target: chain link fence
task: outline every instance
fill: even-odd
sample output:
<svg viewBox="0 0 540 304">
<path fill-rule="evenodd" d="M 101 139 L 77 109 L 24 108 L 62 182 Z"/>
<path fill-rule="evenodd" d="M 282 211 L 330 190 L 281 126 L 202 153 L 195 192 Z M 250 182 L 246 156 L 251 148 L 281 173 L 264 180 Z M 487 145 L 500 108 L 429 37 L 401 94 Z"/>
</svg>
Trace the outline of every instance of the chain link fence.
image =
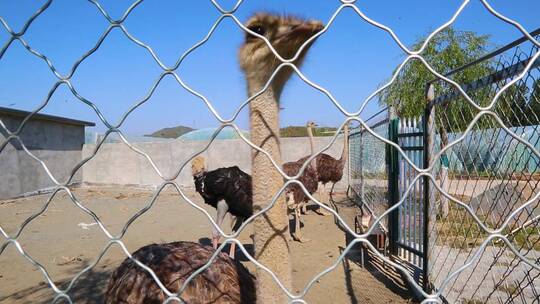
<svg viewBox="0 0 540 304">
<path fill-rule="evenodd" d="M 435 93 L 433 104 L 434 125 L 430 132 L 435 141 L 434 145 L 435 153 L 448 146 L 440 160 L 434 160 L 436 176 L 439 186 L 449 195 L 463 203 L 457 204 L 437 193 L 431 210 L 434 223 L 430 226 L 429 276 L 434 287 L 438 288 L 451 272 L 467 267 L 453 278 L 442 294 L 449 303 L 476 301 L 480 303 L 537 303 L 540 298 L 540 273 L 538 269 L 540 253 L 540 206 L 537 198 L 540 169 L 540 159 L 534 151 L 539 149 L 540 71 L 537 58 L 538 45 L 524 37 L 470 64 L 449 73 L 447 77 L 457 77 L 478 65 L 485 66 L 486 75 L 462 87 L 476 104 L 472 104 L 448 84 L 438 80 L 433 82 Z M 490 239 L 489 229 L 500 231 L 516 251 L 517 255 L 498 238 Z M 477 107 L 489 107 L 486 115 L 478 116 L 484 111 Z M 537 40 L 540 30 L 531 33 Z M 496 103 L 491 104 L 496 97 Z"/>
<path fill-rule="evenodd" d="M 462 297 L 484 301 L 499 299 L 519 301 L 525 297 L 537 295 L 539 265 L 532 233 L 514 232 L 514 228 L 523 226 L 534 218 L 538 196 L 534 174 L 521 174 L 514 165 L 507 165 L 508 172 L 487 166 L 489 170 L 476 168 L 474 178 L 465 180 L 459 176 L 471 167 L 449 172 L 448 188 L 440 188 L 436 172 L 444 151 L 454 163 L 452 154 L 477 155 L 469 149 L 476 149 L 480 145 L 467 145 L 467 138 L 489 131 L 488 125 L 498 123 L 514 128 L 515 121 L 498 109 L 507 96 L 525 94 L 513 83 L 532 83 L 535 71 L 540 43 L 519 24 L 498 12 L 485 0 L 480 0 L 487 11 L 524 34 L 526 42 L 532 46 L 521 69 L 510 77 L 492 83 L 482 99 L 468 87 L 461 86 L 432 68 L 421 56 L 430 38 L 453 23 L 470 1 L 465 0 L 446 22 L 430 34 L 423 46 L 417 50 L 407 48 L 392 29 L 368 17 L 355 1 L 335 1 L 339 5 L 322 31 L 305 43 L 304 47 L 329 29 L 342 10 L 351 10 L 366 23 L 383 31 L 408 55 L 396 71 L 395 76 L 410 60 L 420 60 L 435 76 L 454 88 L 461 100 L 457 111 L 456 118 L 464 123 L 461 127 L 447 127 L 448 134 L 455 134 L 444 149 L 432 154 L 430 168 L 417 167 L 398 145 L 387 139 L 384 125 L 369 124 L 360 117 L 367 103 L 392 83 L 395 77 L 368 97 L 355 112 L 347 112 L 329 91 L 313 82 L 300 72 L 294 63 L 300 51 L 291 59 L 282 58 L 267 39 L 246 28 L 234 14 L 244 1 L 238 1 L 231 10 L 225 9 L 216 1 L 211 1 L 220 15 L 205 37 L 183 53 L 174 65 L 168 66 L 161 61 L 152 47 L 139 40 L 129 32 L 125 22 L 143 0 L 135 1 L 119 19 L 113 19 L 97 0 L 88 0 L 109 24 L 96 43 L 75 62 L 68 74 L 62 75 L 47 56 L 31 46 L 25 39 L 25 33 L 51 4 L 49 0 L 36 11 L 17 33 L 2 16 L 0 22 L 10 37 L 0 50 L 0 61 L 11 46 L 18 42 L 31 54 L 43 61 L 57 79 L 40 106 L 27 116 L 17 130 L 8 130 L 4 124 L 0 124 L 8 136 L 0 145 L 0 154 L 10 142 L 18 142 L 29 156 L 40 164 L 56 187 L 42 208 L 27 218 L 15 234 L 8 234 L 0 226 L 0 232 L 4 239 L 0 249 L 0 256 L 8 246 L 14 246 L 27 261 L 39 269 L 58 299 L 71 300 L 69 293 L 75 281 L 93 268 L 113 245 L 119 245 L 127 257 L 132 258 L 123 241 L 123 236 L 135 220 L 150 209 L 165 186 L 172 185 L 185 201 L 201 212 L 226 240 L 206 264 L 191 275 L 179 290 L 168 290 L 151 269 L 137 260 L 133 261 L 148 272 L 171 301 L 181 302 L 182 292 L 191 279 L 205 270 L 227 243 L 235 242 L 243 253 L 258 269 L 271 275 L 291 303 L 306 303 L 303 298 L 320 278 L 338 266 L 352 248 L 359 243 L 364 243 L 377 255 L 409 276 L 413 288 L 424 297 L 424 302 L 441 302 L 441 295 L 454 299 Z M 430 257 L 433 261 L 430 269 L 435 287 L 434 291 L 425 290 L 410 277 L 403 266 L 379 253 L 366 239 L 372 229 L 403 203 L 404 199 L 382 212 L 369 231 L 363 234 L 356 233 L 334 210 L 327 207 L 308 194 L 311 199 L 332 213 L 353 238 L 333 265 L 318 274 L 299 292 L 287 289 L 272 271 L 253 257 L 237 238 L 245 226 L 274 206 L 280 194 L 292 183 L 298 183 L 297 176 L 289 177 L 281 170 L 281 164 L 275 162 L 267 151 L 262 150 L 241 133 L 235 122 L 239 112 L 264 90 L 246 100 L 229 119 L 221 117 L 208 98 L 185 84 L 176 71 L 186 57 L 209 39 L 224 19 L 231 19 L 237 26 L 264 41 L 280 63 L 278 70 L 289 66 L 310 86 L 324 93 L 343 115 L 345 120 L 329 145 L 318 154 L 328 149 L 345 123 L 358 122 L 362 125 L 356 133 L 353 156 L 360 152 L 360 157 L 374 157 L 371 161 L 372 167 L 351 170 L 352 187 L 364 202 L 377 206 L 384 198 L 384 153 L 368 154 L 381 150 L 386 145 L 392 145 L 417 174 L 403 194 L 405 198 L 412 190 L 412 185 L 421 178 L 429 178 L 434 184 L 439 199 L 445 198 L 451 201 L 448 220 L 444 218 L 433 226 Z M 248 219 L 236 233 L 228 235 L 221 230 L 208 212 L 198 207 L 174 180 L 196 155 L 206 150 L 211 142 L 201 151 L 182 162 L 174 174 L 167 176 L 162 173 L 149 155 L 132 145 L 122 133 L 121 128 L 127 117 L 138 107 L 148 101 L 165 75 L 172 75 L 181 87 L 200 99 L 220 124 L 213 138 L 225 127 L 234 128 L 243 141 L 269 158 L 286 181 L 267 206 Z M 163 181 L 145 207 L 128 221 L 119 235 L 113 235 L 94 212 L 83 205 L 68 187 L 75 173 L 96 155 L 107 136 L 115 132 L 127 146 L 146 159 Z M 67 193 L 76 207 L 92 217 L 109 241 L 93 262 L 76 275 L 65 289 L 61 289 L 52 279 L 47 270 L 22 248 L 19 238 L 33 220 L 46 211 L 52 199 L 59 192 Z M 81 63 L 98 50 L 112 30 L 119 28 L 126 38 L 143 49 L 163 71 L 145 96 L 129 109 L 116 124 L 107 120 L 96 104 L 79 93 L 72 83 L 72 79 Z M 76 98 L 94 110 L 96 115 L 107 128 L 105 135 L 96 146 L 94 153 L 73 168 L 71 176 L 64 181 L 57 180 L 44 162 L 32 154 L 18 136 L 33 115 L 43 110 L 56 90 L 65 85 Z M 507 132 L 506 140 L 537 159 L 540 155 L 530 139 L 505 127 L 499 132 Z M 455 112 L 442 111 L 443 103 L 439 102 L 433 107 L 438 114 L 435 125 L 439 126 Z M 355 180 L 365 177 L 369 184 L 357 189 Z M 454 231 L 462 232 L 471 231 L 472 238 L 453 235 Z M 520 52 L 507 63 L 512 64 L 522 56 Z M 529 224 L 526 231 L 537 229 L 536 224 Z M 477 198 L 478 192 L 469 189 L 481 189 L 482 196 Z M 509 146 L 503 144 L 499 149 L 508 151 Z M 357 150 L 372 146 L 367 152 Z M 488 149 L 488 154 L 493 154 L 496 150 Z M 529 170 L 536 170 L 527 162 Z M 265 87 L 274 79 L 274 73 Z M 501 68 L 507 62 L 500 61 Z M 501 206 L 501 200 L 509 201 Z M 462 192 L 451 192 L 455 188 Z"/>
<path fill-rule="evenodd" d="M 387 148 L 385 143 L 377 138 L 361 125 L 352 129 L 349 138 L 349 147 L 350 151 L 349 160 L 350 164 L 349 173 L 349 186 L 353 196 L 354 200 L 360 204 L 360 208 L 365 208 L 366 211 L 377 217 L 381 216 L 388 207 L 388 171 L 386 155 Z M 389 122 L 388 113 L 388 108 L 384 108 L 364 121 L 378 135 L 384 138 L 388 138 L 388 126 Z M 387 227 L 386 219 L 384 218 L 381 223 L 383 226 Z"/>
</svg>

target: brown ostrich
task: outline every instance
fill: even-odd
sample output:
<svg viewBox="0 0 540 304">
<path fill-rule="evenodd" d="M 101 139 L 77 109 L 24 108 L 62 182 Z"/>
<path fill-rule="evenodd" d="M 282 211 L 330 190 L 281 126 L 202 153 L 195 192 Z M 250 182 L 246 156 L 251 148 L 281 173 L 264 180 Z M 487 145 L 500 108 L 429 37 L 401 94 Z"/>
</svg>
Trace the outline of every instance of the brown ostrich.
<svg viewBox="0 0 540 304">
<path fill-rule="evenodd" d="M 193 278 L 179 297 L 186 303 L 255 303 L 256 297 L 254 278 L 242 264 L 231 259 L 225 253 L 219 253 L 215 260 L 201 273 Z M 213 248 L 190 242 L 174 242 L 163 244 L 153 244 L 145 246 L 133 253 L 132 257 L 152 269 L 166 288 L 172 292 L 178 292 L 188 277 L 195 271 L 206 264 L 214 252 Z M 130 304 L 142 304 L 163 303 L 168 297 L 158 286 L 151 275 L 131 259 L 126 258 L 118 268 L 112 273 L 105 296 L 105 304 L 123 303 Z"/>
<path fill-rule="evenodd" d="M 282 163 L 279 143 L 279 99 L 284 86 L 292 73 L 292 69 L 288 67 L 282 68 L 270 85 L 260 94 L 270 77 L 281 63 L 263 40 L 248 33 L 239 53 L 240 64 L 247 81 L 248 96 L 258 95 L 250 102 L 249 109 L 251 136 L 251 141 L 269 154 L 276 163 Z M 256 217 L 254 221 L 255 236 L 254 241 L 256 257 L 258 261 L 270 268 L 279 278 L 284 287 L 290 290 L 292 288 L 290 254 L 287 239 L 288 224 L 287 209 L 284 199 L 280 197 L 272 208 L 262 216 Z M 323 28 L 322 23 L 317 21 L 306 21 L 291 17 L 286 17 L 267 14 L 256 14 L 245 24 L 250 30 L 265 37 L 279 54 L 284 58 L 292 58 L 304 43 Z M 283 178 L 266 155 L 252 149 L 252 176 L 254 212 L 259 211 L 270 203 L 283 184 Z M 284 303 L 290 301 L 269 274 L 258 268 L 257 278 L 258 282 L 257 298 L 260 303 Z M 310 44 L 303 49 L 294 63 L 298 66 L 302 63 Z"/>
<path fill-rule="evenodd" d="M 302 207 L 309 201 L 309 198 L 303 190 L 298 184 L 292 184 L 286 191 L 286 196 L 288 199 L 287 205 L 294 211 L 295 219 L 295 229 L 292 235 L 294 240 L 301 242 L 305 242 L 310 240 L 302 238 L 300 231 L 300 216 Z M 302 175 L 298 179 L 304 186 L 309 193 L 312 194 L 316 192 L 318 187 L 318 179 L 317 174 L 316 161 L 312 160 L 304 170 Z M 314 154 L 313 138 L 312 127 L 316 127 L 316 124 L 312 122 L 308 122 L 307 127 L 308 136 L 310 140 L 311 155 L 304 157 L 297 161 L 283 164 L 283 169 L 286 174 L 290 176 L 296 175 L 298 173 L 305 162 L 309 157 Z"/>
<path fill-rule="evenodd" d="M 318 154 L 316 157 L 316 166 L 318 182 L 322 184 L 319 188 L 319 195 L 321 203 L 329 202 L 331 194 L 334 188 L 335 184 L 341 180 L 343 176 L 344 168 L 348 158 L 348 131 L 349 133 L 348 124 L 345 124 L 343 131 L 344 131 L 344 139 L 341 157 L 337 159 L 325 153 Z M 319 208 L 319 214 L 325 215 L 329 214 L 323 210 L 325 209 Z M 333 183 L 328 191 L 327 188 L 327 183 Z"/>
</svg>

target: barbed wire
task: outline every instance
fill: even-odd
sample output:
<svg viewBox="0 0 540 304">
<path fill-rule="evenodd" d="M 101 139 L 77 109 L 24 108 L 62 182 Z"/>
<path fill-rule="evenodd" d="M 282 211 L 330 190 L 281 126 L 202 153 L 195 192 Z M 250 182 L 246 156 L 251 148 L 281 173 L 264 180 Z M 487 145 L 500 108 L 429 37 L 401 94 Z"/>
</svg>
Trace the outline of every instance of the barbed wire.
<svg viewBox="0 0 540 304">
<path fill-rule="evenodd" d="M 0 59 L 16 40 L 31 54 L 43 60 L 57 80 L 48 92 L 44 101 L 24 119 L 15 131 L 11 131 L 0 120 L 0 127 L 7 132 L 7 136 L 0 146 L 0 154 L 11 140 L 15 140 L 22 146 L 25 153 L 39 163 L 56 187 L 41 209 L 27 218 L 13 235 L 8 234 L 0 225 L 0 233 L 6 240 L 0 248 L 0 256 L 11 243 L 25 259 L 39 269 L 56 295 L 53 301 L 64 299 L 71 303 L 69 292 L 77 279 L 96 265 L 113 244 L 120 246 L 125 255 L 150 274 L 156 283 L 168 297 L 166 302 L 177 301 L 182 302 L 181 293 L 195 276 L 206 270 L 226 244 L 234 242 L 251 262 L 269 274 L 287 296 L 291 303 L 306 303 L 303 298 L 318 279 L 337 267 L 356 243 L 363 243 L 387 263 L 403 271 L 413 283 L 413 287 L 425 297 L 424 303 L 440 303 L 440 295 L 451 280 L 477 260 L 489 242 L 499 238 L 520 260 L 540 272 L 540 267 L 522 255 L 502 232 L 513 217 L 540 197 L 539 192 L 507 216 L 499 228 L 489 228 L 467 204 L 446 192 L 438 185 L 432 172 L 436 163 L 447 150 L 465 139 L 464 134 L 439 151 L 431 158 L 432 162 L 427 168 L 420 168 L 411 161 L 400 147 L 370 128 L 360 117 L 366 106 L 373 98 L 393 84 L 401 70 L 412 60 L 418 60 L 436 77 L 453 86 L 470 105 L 479 111 L 463 134 L 469 133 L 478 120 L 485 116 L 490 116 L 512 137 L 529 148 L 540 159 L 540 154 L 532 145 L 508 128 L 493 110 L 501 94 L 523 77 L 540 55 L 536 53 L 520 75 L 500 89 L 487 106 L 482 107 L 472 99 L 458 83 L 436 71 L 421 55 L 434 36 L 454 23 L 471 0 L 464 0 L 450 18 L 429 35 L 418 50 L 409 50 L 391 28 L 368 17 L 358 6 L 355 0 L 343 0 L 321 31 L 306 41 L 292 58 L 287 59 L 280 56 L 267 38 L 251 31 L 234 15 L 244 1 L 240 0 L 228 11 L 215 0 L 210 0 L 220 15 L 204 37 L 181 55 L 173 66 L 169 67 L 163 63 L 151 46 L 143 42 L 130 33 L 124 23 L 143 0 L 139 0 L 130 5 L 119 19 L 114 20 L 97 0 L 89 0 L 109 24 L 92 48 L 75 61 L 67 75 L 63 76 L 48 57 L 32 47 L 24 38 L 26 32 L 40 15 L 48 9 L 53 0 L 48 0 L 28 19 L 19 32 L 12 30 L 7 21 L 0 15 L 0 22 L 10 37 L 0 50 Z M 382 219 L 401 206 L 416 182 L 426 176 L 441 195 L 464 208 L 488 235 L 474 254 L 460 267 L 447 275 L 435 293 L 428 293 L 415 283 L 404 267 L 378 252 L 366 238 Z M 337 138 L 344 125 L 354 121 L 359 122 L 363 129 L 379 140 L 396 149 L 401 156 L 418 174 L 404 192 L 402 199 L 376 219 L 367 232 L 360 234 L 351 229 L 339 214 L 313 197 L 298 179 L 310 162 L 318 155 L 328 150 Z M 251 255 L 237 238 L 246 225 L 272 208 L 285 189 L 293 183 L 297 183 L 311 200 L 331 213 L 354 238 L 332 265 L 318 274 L 297 294 L 292 293 L 269 268 L 259 262 Z M 329 100 L 346 118 L 327 145 L 315 153 L 306 161 L 297 175 L 288 177 L 267 151 L 254 144 L 236 126 L 235 121 L 242 109 L 267 89 L 279 71 L 288 66 L 308 85 L 324 94 Z M 191 160 L 208 149 L 219 133 L 224 127 L 232 127 L 241 139 L 252 148 L 264 154 L 286 181 L 267 206 L 246 220 L 238 230 L 230 235 L 223 232 L 207 211 L 194 203 L 174 180 Z M 327 32 L 338 15 L 345 9 L 351 9 L 365 22 L 387 33 L 407 56 L 395 71 L 391 79 L 365 99 L 356 112 L 348 112 L 328 90 L 312 81 L 301 72 L 294 62 L 311 42 Z M 152 269 L 132 257 L 122 240 L 130 225 L 151 208 L 166 185 L 172 185 L 181 197 L 192 207 L 206 216 L 210 223 L 225 239 L 206 264 L 193 273 L 184 283 L 179 292 L 172 292 L 163 285 Z M 261 90 L 243 102 L 229 119 L 222 118 L 209 99 L 186 84 L 177 71 L 185 58 L 210 39 L 215 30 L 225 18 L 230 18 L 242 30 L 264 41 L 276 58 L 281 62 Z M 151 98 L 162 80 L 168 75 L 172 76 L 182 88 L 201 100 L 220 124 L 207 145 L 184 161 L 175 173 L 167 177 L 160 171 L 151 157 L 128 141 L 121 131 L 122 124 L 132 112 Z M 145 207 L 130 218 L 117 236 L 111 234 L 96 214 L 82 204 L 68 186 L 79 169 L 96 155 L 105 140 L 112 133 L 117 133 L 125 145 L 138 154 L 142 155 L 163 181 Z M 46 211 L 50 203 L 59 192 L 66 192 L 75 206 L 92 217 L 109 240 L 93 263 L 79 272 L 65 289 L 60 289 L 53 281 L 46 268 L 25 251 L 18 239 L 28 224 Z M 109 122 L 95 103 L 81 95 L 71 81 L 81 63 L 97 51 L 114 28 L 119 28 L 128 40 L 147 51 L 162 71 L 144 98 L 132 105 L 114 125 Z M 19 136 L 27 123 L 34 115 L 46 107 L 55 91 L 64 83 L 76 98 L 94 110 L 99 119 L 107 128 L 105 135 L 97 144 L 91 154 L 76 165 L 65 182 L 58 182 L 45 163 L 29 151 Z M 485 0 L 480 0 L 486 10 L 499 19 L 516 28 L 535 45 L 540 45 L 518 22 L 505 16 L 497 11 Z"/>
</svg>

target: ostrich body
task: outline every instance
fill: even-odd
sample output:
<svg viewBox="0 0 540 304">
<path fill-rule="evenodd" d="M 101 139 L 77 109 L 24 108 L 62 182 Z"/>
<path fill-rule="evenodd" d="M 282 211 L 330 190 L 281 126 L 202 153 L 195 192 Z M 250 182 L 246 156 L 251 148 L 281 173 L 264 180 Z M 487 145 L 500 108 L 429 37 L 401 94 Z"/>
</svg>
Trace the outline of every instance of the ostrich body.
<svg viewBox="0 0 540 304">
<path fill-rule="evenodd" d="M 193 304 L 204 303 L 255 303 L 255 280 L 245 267 L 238 262 L 229 259 L 225 253 L 220 253 L 207 269 L 193 278 L 179 297 L 187 303 Z M 172 292 L 178 292 L 188 277 L 195 271 L 206 264 L 214 252 L 211 248 L 190 242 L 173 242 L 164 244 L 153 244 L 145 246 L 133 253 L 132 257 L 152 269 L 166 288 Z M 167 299 L 167 295 L 162 291 L 149 273 L 127 257 L 118 268 L 113 272 L 106 291 L 105 304 L 121 303 L 132 304 L 143 304 L 162 303 Z"/>
<path fill-rule="evenodd" d="M 344 145 L 342 150 L 341 157 L 337 159 L 325 153 L 318 154 L 315 159 L 316 161 L 316 167 L 318 182 L 322 184 L 319 188 L 321 200 L 321 203 L 324 203 L 322 197 L 326 195 L 329 202 L 331 193 L 336 183 L 342 179 L 344 170 L 345 164 L 348 158 L 348 124 L 345 124 L 344 129 Z M 332 183 L 330 190 L 326 191 L 326 186 L 328 183 Z M 321 214 L 326 214 L 321 209 Z M 307 157 L 303 160 L 307 159 Z"/>
<path fill-rule="evenodd" d="M 208 171 L 206 170 L 203 158 L 199 156 L 192 161 L 192 173 L 196 190 L 203 198 L 205 203 L 217 209 L 216 221 L 217 225 L 221 227 L 226 214 L 229 213 L 237 219 L 232 230 L 236 232 L 243 222 L 253 214 L 252 189 L 252 183 L 251 176 L 244 172 L 236 166 Z M 213 229 L 213 234 L 212 238 L 214 248 L 217 248 L 220 235 L 217 229 Z M 229 256 L 234 259 L 236 243 L 232 242 Z"/>
<path fill-rule="evenodd" d="M 247 88 L 249 97 L 258 94 L 250 101 L 249 108 L 251 135 L 251 142 L 267 152 L 276 163 L 281 163 L 281 156 L 279 142 L 279 99 L 284 86 L 293 71 L 290 67 L 283 67 L 264 92 L 260 92 L 281 62 L 277 59 L 264 40 L 247 33 L 244 43 L 239 51 L 239 61 L 247 81 Z M 255 218 L 254 222 L 255 236 L 254 240 L 256 259 L 271 269 L 280 279 L 284 287 L 288 289 L 292 288 L 290 257 L 286 234 L 288 226 L 287 207 L 283 198 L 278 198 L 273 206 L 262 216 Z M 292 58 L 304 43 L 323 28 L 322 22 L 306 21 L 290 17 L 285 17 L 267 14 L 256 14 L 247 21 L 246 26 L 252 31 L 265 37 L 276 51 L 284 58 Z M 272 201 L 273 196 L 278 192 L 284 180 L 265 154 L 252 150 L 252 172 L 254 208 L 259 211 Z M 257 296 L 259 303 L 282 303 L 290 301 L 275 283 L 270 275 L 258 268 L 257 276 L 258 280 Z M 294 63 L 300 65 L 310 45 L 307 45 Z"/>
<path fill-rule="evenodd" d="M 295 230 L 292 234 L 294 240 L 302 242 L 309 241 L 301 237 L 300 230 L 300 214 L 301 209 L 309 200 L 309 198 L 303 190 L 298 184 L 291 184 L 286 191 L 286 196 L 288 199 L 288 206 L 294 210 L 295 218 Z M 318 185 L 317 169 L 315 164 L 315 160 L 312 160 L 307 166 L 302 174 L 298 179 L 304 186 L 311 195 L 317 191 Z M 310 140 L 311 151 L 311 155 L 302 158 L 295 162 L 290 162 L 283 164 L 283 170 L 287 175 L 292 176 L 298 174 L 305 161 L 314 154 L 313 138 L 312 127 L 317 126 L 312 122 L 308 122 L 307 126 L 308 136 Z"/>
</svg>

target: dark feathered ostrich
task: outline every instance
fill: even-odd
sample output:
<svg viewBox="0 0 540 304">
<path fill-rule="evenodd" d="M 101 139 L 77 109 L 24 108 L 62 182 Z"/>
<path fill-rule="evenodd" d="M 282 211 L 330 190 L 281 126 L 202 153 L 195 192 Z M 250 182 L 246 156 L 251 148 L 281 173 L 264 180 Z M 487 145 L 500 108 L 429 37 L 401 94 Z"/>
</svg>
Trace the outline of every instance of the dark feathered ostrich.
<svg viewBox="0 0 540 304">
<path fill-rule="evenodd" d="M 202 197 L 205 203 L 217 209 L 216 222 L 220 228 L 227 213 L 231 214 L 236 220 L 232 230 L 234 232 L 240 227 L 243 222 L 253 214 L 252 189 L 252 183 L 251 176 L 244 172 L 236 166 L 225 168 L 221 168 L 210 171 L 206 171 L 204 158 L 198 156 L 192 162 L 192 173 L 196 190 Z M 219 240 L 221 236 L 217 229 L 213 229 L 212 239 L 214 248 L 217 248 Z M 233 242 L 230 249 L 230 256 L 234 259 L 235 251 L 235 243 Z"/>
<path fill-rule="evenodd" d="M 186 303 L 255 303 L 256 298 L 254 278 L 245 267 L 238 262 L 230 259 L 226 254 L 220 253 L 206 270 L 194 277 L 189 283 L 180 297 Z M 172 292 L 178 292 L 188 277 L 195 271 L 206 264 L 215 251 L 199 244 L 190 242 L 174 242 L 165 244 L 154 244 L 145 246 L 133 253 L 132 257 L 152 269 L 166 288 Z M 105 298 L 105 304 L 115 304 L 119 303 L 132 304 L 145 304 L 162 303 L 167 299 L 167 295 L 161 290 L 150 274 L 127 257 L 113 273 L 109 282 Z"/>
<path fill-rule="evenodd" d="M 302 242 L 310 241 L 302 237 L 300 233 L 300 211 L 303 205 L 307 204 L 309 198 L 298 184 L 293 184 L 286 189 L 286 195 L 289 208 L 294 210 L 295 218 L 295 230 L 292 234 L 294 240 Z M 311 195 L 317 191 L 318 185 L 317 168 L 316 170 L 315 160 L 313 160 L 305 169 L 302 175 L 298 179 L 308 191 Z M 306 156 L 295 162 L 290 162 L 283 164 L 283 169 L 286 174 L 290 176 L 298 174 L 298 173 L 305 162 L 310 156 Z M 311 151 L 311 156 L 314 153 L 312 127 L 316 127 L 316 124 L 312 122 L 308 122 L 307 127 L 308 135 L 310 139 Z"/>
</svg>

